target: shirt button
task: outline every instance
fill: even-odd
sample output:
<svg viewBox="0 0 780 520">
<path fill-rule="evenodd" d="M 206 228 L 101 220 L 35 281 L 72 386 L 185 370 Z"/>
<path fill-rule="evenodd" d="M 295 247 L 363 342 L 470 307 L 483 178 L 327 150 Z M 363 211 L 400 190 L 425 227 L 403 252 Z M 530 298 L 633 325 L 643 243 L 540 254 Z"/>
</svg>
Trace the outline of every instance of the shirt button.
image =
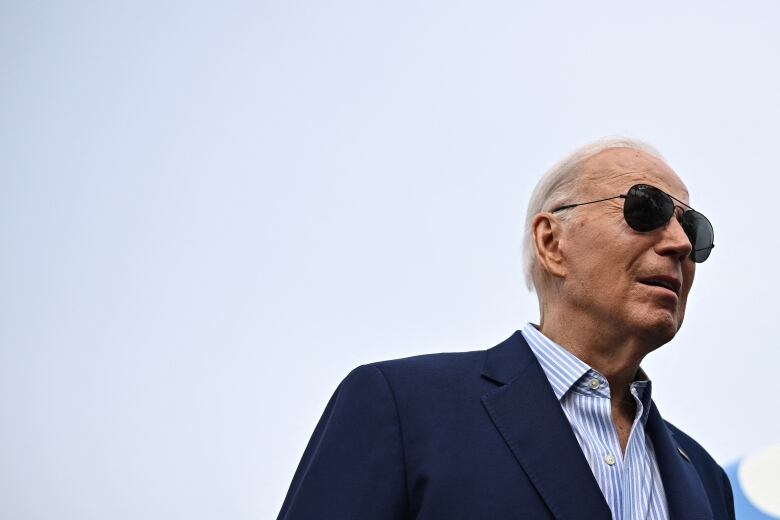
<svg viewBox="0 0 780 520">
<path fill-rule="evenodd" d="M 608 465 L 613 466 L 616 462 L 616 461 L 615 457 L 611 454 L 607 454 L 604 458 L 605 461 Z"/>
<path fill-rule="evenodd" d="M 600 384 L 599 380 L 594 378 L 590 380 L 589 383 L 590 388 L 594 390 L 599 388 Z"/>
</svg>

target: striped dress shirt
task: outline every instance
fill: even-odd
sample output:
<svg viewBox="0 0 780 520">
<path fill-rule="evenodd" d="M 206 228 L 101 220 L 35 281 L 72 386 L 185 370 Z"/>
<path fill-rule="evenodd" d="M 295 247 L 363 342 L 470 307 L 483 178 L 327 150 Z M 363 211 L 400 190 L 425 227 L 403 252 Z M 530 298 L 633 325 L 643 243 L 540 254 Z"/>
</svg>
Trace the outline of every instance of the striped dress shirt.
<svg viewBox="0 0 780 520">
<path fill-rule="evenodd" d="M 668 520 L 668 512 L 665 494 L 652 442 L 645 430 L 651 404 L 651 384 L 649 380 L 633 381 L 630 390 L 636 405 L 636 413 L 624 455 L 622 455 L 619 440 L 611 418 L 610 388 L 607 379 L 601 374 L 544 335 L 533 325 L 528 323 L 521 332 L 541 365 L 560 404 L 611 511 L 613 520 Z M 639 376 L 645 377 L 640 368 Z"/>
</svg>

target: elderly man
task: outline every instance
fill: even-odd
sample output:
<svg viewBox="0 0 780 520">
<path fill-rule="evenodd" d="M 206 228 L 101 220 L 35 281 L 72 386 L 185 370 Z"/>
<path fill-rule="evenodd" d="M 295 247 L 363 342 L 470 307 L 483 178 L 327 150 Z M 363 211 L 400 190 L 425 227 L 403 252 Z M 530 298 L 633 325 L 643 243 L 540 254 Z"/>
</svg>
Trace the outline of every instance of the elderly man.
<svg viewBox="0 0 780 520">
<path fill-rule="evenodd" d="M 539 296 L 540 325 L 529 324 L 496 347 L 483 351 L 427 355 L 366 365 L 352 371 L 333 395 L 306 449 L 278 518 L 289 520 L 318 519 L 588 519 L 734 519 L 731 487 L 724 472 L 698 443 L 662 418 L 651 396 L 651 383 L 639 365 L 647 354 L 671 340 L 681 326 L 696 267 L 708 257 L 713 247 L 713 230 L 707 218 L 690 208 L 687 187 L 654 149 L 639 141 L 609 138 L 581 148 L 552 168 L 540 181 L 531 197 L 526 224 L 526 275 Z"/>
</svg>

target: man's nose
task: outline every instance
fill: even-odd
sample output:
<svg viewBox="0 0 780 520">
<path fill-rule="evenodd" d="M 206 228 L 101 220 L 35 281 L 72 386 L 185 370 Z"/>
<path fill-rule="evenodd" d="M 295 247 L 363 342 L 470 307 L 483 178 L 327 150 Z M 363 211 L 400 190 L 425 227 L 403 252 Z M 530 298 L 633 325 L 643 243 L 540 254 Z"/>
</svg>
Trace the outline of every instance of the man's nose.
<svg viewBox="0 0 780 520">
<path fill-rule="evenodd" d="M 669 221 L 660 231 L 659 239 L 656 245 L 656 250 L 659 255 L 666 256 L 677 256 L 682 260 L 689 256 L 692 250 L 692 245 L 680 222 L 675 215 Z"/>
</svg>

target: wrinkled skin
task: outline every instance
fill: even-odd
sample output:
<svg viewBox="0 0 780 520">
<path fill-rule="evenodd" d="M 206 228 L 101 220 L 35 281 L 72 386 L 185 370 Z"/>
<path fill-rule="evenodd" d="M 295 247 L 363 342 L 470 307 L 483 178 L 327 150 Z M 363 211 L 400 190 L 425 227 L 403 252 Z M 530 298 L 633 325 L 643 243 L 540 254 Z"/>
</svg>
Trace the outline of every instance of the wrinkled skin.
<svg viewBox="0 0 780 520">
<path fill-rule="evenodd" d="M 647 346 L 644 354 L 672 339 L 683 323 L 687 299 L 695 275 L 695 264 L 689 257 L 691 245 L 677 219 L 673 218 L 662 228 L 648 232 L 638 232 L 630 228 L 623 218 L 623 198 L 573 208 L 565 224 L 561 226 L 560 245 L 563 273 L 559 290 L 569 306 L 575 308 L 610 336 L 635 337 Z M 609 149 L 594 156 L 585 163 L 578 186 L 576 202 L 589 201 L 626 193 L 632 185 L 640 183 L 651 184 L 687 204 L 689 195 L 681 179 L 663 161 L 643 152 L 630 149 Z M 643 284 L 638 280 L 655 275 L 672 276 L 681 282 L 679 293 Z"/>
</svg>

